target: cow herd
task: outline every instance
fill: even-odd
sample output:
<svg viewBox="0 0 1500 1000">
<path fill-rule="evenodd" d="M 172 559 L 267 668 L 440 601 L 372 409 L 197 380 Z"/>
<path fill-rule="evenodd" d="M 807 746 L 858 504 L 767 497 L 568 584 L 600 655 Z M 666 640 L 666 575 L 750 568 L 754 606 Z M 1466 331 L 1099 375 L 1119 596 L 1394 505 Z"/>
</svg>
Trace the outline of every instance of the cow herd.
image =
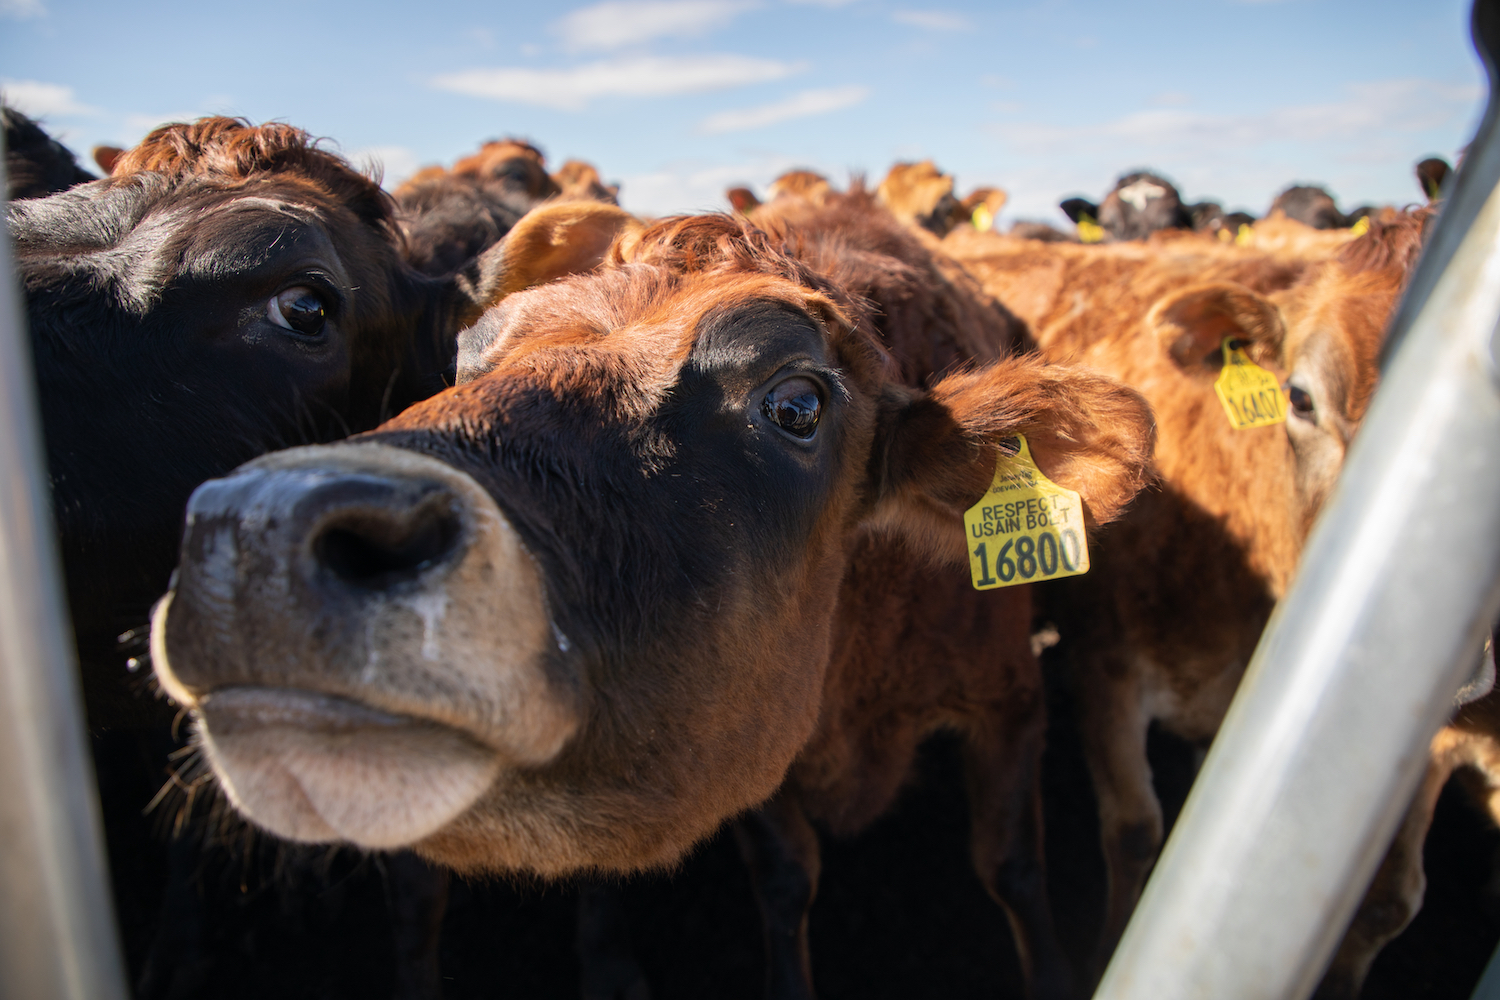
<svg viewBox="0 0 1500 1000">
<path fill-rule="evenodd" d="M 1035 223 L 994 231 L 1005 192 L 984 187 L 963 198 L 933 163 L 898 164 L 874 191 L 796 170 L 765 192 L 729 191 L 729 212 L 646 220 L 628 215 L 592 166 L 574 160 L 551 172 L 534 144 L 496 140 L 453 166 L 424 169 L 390 193 L 294 127 L 213 117 L 159 128 L 132 150 L 98 150 L 99 180 L 31 121 L 6 108 L 8 224 L 27 305 L 54 503 L 123 935 L 137 996 L 226 996 L 214 922 L 247 920 L 208 872 L 260 830 L 274 843 L 347 846 L 371 861 L 352 875 L 384 885 L 393 995 L 441 997 L 449 872 L 579 885 L 578 980 L 590 999 L 652 995 L 622 917 L 621 878 L 673 870 L 722 828 L 731 828 L 762 923 L 766 997 L 812 998 L 819 957 L 809 930 L 826 844 L 886 822 L 923 771 L 923 746 L 947 733 L 966 794 L 971 868 L 1010 926 L 1020 967 L 1010 992 L 1040 998 L 1086 997 L 1129 919 L 1168 825 L 1146 744 L 1159 731 L 1202 751 L 1212 739 L 1376 388 L 1382 339 L 1440 200 L 1447 164 L 1427 159 L 1417 169 L 1429 206 L 1342 212 L 1321 188 L 1290 187 L 1263 220 L 1183 200 L 1159 175 L 1128 173 L 1101 202 L 1068 199 L 1074 234 Z M 1373 960 L 1422 905 L 1422 844 L 1448 774 L 1468 769 L 1500 818 L 1500 710 L 1481 683 L 1434 743 L 1430 772 L 1320 991 L 1323 998 L 1358 997 Z M 1096 798 L 1102 917 L 1083 930 L 1056 916 L 1058 873 L 1084 861 L 1047 849 L 1047 747 L 1075 746 Z M 1008 482 L 1029 498 L 994 534 L 970 536 L 969 514 Z M 305 873 L 282 910 L 334 890 Z M 288 885 L 311 854 L 288 853 Z"/>
</svg>

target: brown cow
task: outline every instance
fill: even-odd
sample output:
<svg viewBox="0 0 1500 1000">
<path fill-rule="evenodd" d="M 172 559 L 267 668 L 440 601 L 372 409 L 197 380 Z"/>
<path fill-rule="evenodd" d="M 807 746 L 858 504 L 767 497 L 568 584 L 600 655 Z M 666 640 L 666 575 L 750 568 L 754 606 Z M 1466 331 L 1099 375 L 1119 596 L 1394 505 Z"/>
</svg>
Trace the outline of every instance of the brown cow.
<svg viewBox="0 0 1500 1000">
<path fill-rule="evenodd" d="M 877 189 L 877 200 L 901 222 L 923 228 L 941 237 L 952 229 L 954 217 L 962 208 L 954 193 L 954 179 L 939 170 L 931 159 L 917 163 L 897 163 L 890 170 Z"/>
<path fill-rule="evenodd" d="M 1137 489 L 1150 454 L 1150 417 L 1139 398 L 1108 379 L 1029 358 L 991 361 L 925 383 L 955 363 L 995 357 L 1005 315 L 981 301 L 950 310 L 943 273 L 920 243 L 859 191 L 795 209 L 797 228 L 767 216 L 774 236 L 727 215 L 670 219 L 618 241 L 603 269 L 514 294 L 464 336 L 459 385 L 350 444 L 285 451 L 202 488 L 192 502 L 178 585 L 154 618 L 155 667 L 166 690 L 195 715 L 205 750 L 233 803 L 252 820 L 288 838 L 413 849 L 462 871 L 630 871 L 667 865 L 734 814 L 767 802 L 742 828 L 768 924 L 771 987 L 781 995 L 810 995 L 805 929 L 818 871 L 809 815 L 843 831 L 863 826 L 889 806 L 921 735 L 947 725 L 965 734 L 974 786 L 974 859 L 986 887 L 1007 905 L 1042 994 L 1064 995 L 1067 978 L 1052 934 L 1044 884 L 1035 780 L 1041 742 L 1040 679 L 1029 645 L 1030 600 L 1024 589 L 977 594 L 959 569 L 929 565 L 965 559 L 960 514 L 983 494 L 1012 435 L 1024 433 L 1049 477 L 1081 492 L 1091 521 L 1107 522 Z M 551 248 L 503 246 L 513 265 Z M 888 308 L 874 313 L 859 291 L 887 295 Z M 958 326 L 988 312 L 989 328 Z"/>
<path fill-rule="evenodd" d="M 1144 753 L 1150 722 L 1203 746 L 1213 737 L 1276 600 L 1284 593 L 1311 521 L 1328 494 L 1375 385 L 1383 330 L 1418 250 L 1426 212 L 1374 227 L 1335 257 L 1267 256 L 1189 236 L 1136 248 L 1048 248 L 985 254 L 983 241 L 969 240 L 963 259 L 1026 320 L 1047 357 L 1090 364 L 1141 390 L 1157 414 L 1156 484 L 1101 538 L 1088 576 L 1060 582 L 1042 596 L 1062 638 L 1058 653 L 1067 665 L 1079 703 L 1081 735 L 1097 792 L 1110 889 L 1099 958 L 1106 959 L 1123 929 L 1160 846 L 1163 820 Z M 1285 426 L 1232 429 L 1212 388 L 1229 337 L 1286 382 L 1291 408 Z"/>
<path fill-rule="evenodd" d="M 583 161 L 574 159 L 566 161 L 551 177 L 559 189 L 558 197 L 563 200 L 592 200 L 614 205 L 618 205 L 619 184 L 604 185 L 595 166 Z"/>
</svg>

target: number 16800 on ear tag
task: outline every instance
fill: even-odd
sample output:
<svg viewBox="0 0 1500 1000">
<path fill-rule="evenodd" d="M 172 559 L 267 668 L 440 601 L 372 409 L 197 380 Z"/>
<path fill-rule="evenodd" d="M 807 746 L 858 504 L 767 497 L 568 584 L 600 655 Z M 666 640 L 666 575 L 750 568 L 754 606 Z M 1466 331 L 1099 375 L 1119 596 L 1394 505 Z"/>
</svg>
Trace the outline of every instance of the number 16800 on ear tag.
<svg viewBox="0 0 1500 1000">
<path fill-rule="evenodd" d="M 992 485 L 979 502 L 964 513 L 964 524 L 973 587 L 982 590 L 1078 575 L 1088 572 L 1089 564 L 1081 503 L 1078 493 L 1053 484 L 1036 466 L 1024 436 L 1019 436 L 1019 454 L 999 457 Z"/>
</svg>

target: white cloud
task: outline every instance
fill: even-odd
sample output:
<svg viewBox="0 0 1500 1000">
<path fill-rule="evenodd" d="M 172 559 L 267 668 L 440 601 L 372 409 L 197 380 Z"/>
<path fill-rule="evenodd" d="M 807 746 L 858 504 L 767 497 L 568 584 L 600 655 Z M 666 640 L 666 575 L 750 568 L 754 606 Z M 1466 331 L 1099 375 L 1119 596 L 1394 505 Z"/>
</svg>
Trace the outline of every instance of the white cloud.
<svg viewBox="0 0 1500 1000">
<path fill-rule="evenodd" d="M 721 112 L 708 116 L 698 126 L 696 131 L 702 134 L 715 134 L 759 128 L 791 119 L 828 113 L 860 103 L 870 94 L 869 87 L 855 85 L 835 88 L 815 89 L 803 91 L 785 100 L 751 108 Z"/>
<path fill-rule="evenodd" d="M 565 46 L 572 50 L 604 50 L 620 48 L 664 37 L 696 37 L 725 26 L 738 15 L 758 5 L 752 0 L 607 0 L 571 12 L 553 25 L 553 30 L 560 35 Z"/>
<path fill-rule="evenodd" d="M 781 79 L 802 71 L 806 65 L 728 54 L 679 57 L 639 57 L 596 62 L 559 70 L 516 68 L 478 69 L 438 76 L 430 82 L 438 89 L 496 100 L 538 105 L 563 110 L 581 110 L 593 98 L 608 96 L 660 96 L 707 91 Z"/>
<path fill-rule="evenodd" d="M 41 0 L 0 0 L 0 17 L 4 17 L 22 20 L 45 16 L 47 12 L 45 7 Z"/>
<path fill-rule="evenodd" d="M 135 113 L 126 115 L 122 122 L 128 131 L 142 137 L 147 133 L 160 126 L 175 123 L 189 123 L 202 116 L 203 112 L 189 111 L 165 114 Z"/>
<path fill-rule="evenodd" d="M 989 130 L 1017 150 L 1037 154 L 1057 154 L 1095 147 L 1103 140 L 1128 144 L 1158 153 L 1173 151 L 1174 147 L 1235 149 L 1240 151 L 1274 142 L 1323 142 L 1342 139 L 1367 139 L 1372 135 L 1395 131 L 1417 131 L 1445 124 L 1460 110 L 1466 110 L 1483 95 L 1478 87 L 1445 84 L 1427 80 L 1407 79 L 1354 84 L 1348 87 L 1349 97 L 1342 101 L 1276 108 L 1259 114 L 1217 115 L 1167 108 L 1138 111 L 1104 123 L 1074 126 L 1021 123 L 992 125 Z"/>
<path fill-rule="evenodd" d="M 389 190 L 399 184 L 418 170 L 421 164 L 416 152 L 407 147 L 383 145 L 367 147 L 349 152 L 345 157 L 358 167 L 369 172 L 379 171 L 385 188 Z"/>
<path fill-rule="evenodd" d="M 11 106 L 32 117 L 98 115 L 99 109 L 78 102 L 72 87 L 31 80 L 0 79 L 0 93 Z"/>
<path fill-rule="evenodd" d="M 892 13 L 891 18 L 894 22 L 935 31 L 961 31 L 970 27 L 970 21 L 965 17 L 955 13 L 930 10 L 898 10 Z"/>
<path fill-rule="evenodd" d="M 633 213 L 648 217 L 684 212 L 727 211 L 729 206 L 724 192 L 730 187 L 747 186 L 763 196 L 771 180 L 792 169 L 812 169 L 834 178 L 844 173 L 816 163 L 810 163 L 772 154 L 745 162 L 727 165 L 692 163 L 672 163 L 652 172 L 626 176 L 621 179 L 622 207 Z"/>
<path fill-rule="evenodd" d="M 1075 193 L 1099 198 L 1119 174 L 1139 166 L 1164 170 L 1173 176 L 1187 202 L 1212 199 L 1230 208 L 1263 213 L 1276 192 L 1297 181 L 1324 184 L 1345 207 L 1378 198 L 1399 204 L 1419 197 L 1409 166 L 1428 149 L 1430 130 L 1448 128 L 1478 112 L 1483 88 L 1407 78 L 1347 86 L 1342 100 L 1274 108 L 1252 114 L 1216 115 L 1176 108 L 1148 109 L 1100 123 L 1060 127 L 1045 123 L 994 122 L 986 126 L 1021 161 L 1042 164 L 1035 169 L 1021 168 L 998 180 L 1013 195 L 1007 216 L 1056 219 L 1056 201 Z"/>
</svg>

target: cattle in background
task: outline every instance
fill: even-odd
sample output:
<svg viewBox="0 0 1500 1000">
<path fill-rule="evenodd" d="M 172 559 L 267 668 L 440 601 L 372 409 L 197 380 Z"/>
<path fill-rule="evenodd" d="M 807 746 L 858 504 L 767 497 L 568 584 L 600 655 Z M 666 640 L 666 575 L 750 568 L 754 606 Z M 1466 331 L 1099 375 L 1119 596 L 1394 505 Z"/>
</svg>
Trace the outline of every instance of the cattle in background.
<svg viewBox="0 0 1500 1000">
<path fill-rule="evenodd" d="M 1438 157 L 1428 157 L 1416 164 L 1415 171 L 1420 186 L 1429 203 L 1434 203 L 1441 199 L 1443 187 L 1452 172 L 1452 168 L 1445 159 Z"/>
<path fill-rule="evenodd" d="M 1175 186 L 1159 175 L 1142 170 L 1121 176 L 1101 205 L 1076 196 L 1065 200 L 1058 206 L 1079 228 L 1079 233 L 1084 242 L 1140 240 L 1161 229 L 1193 229 L 1193 221 Z"/>
<path fill-rule="evenodd" d="M 1203 746 L 1213 737 L 1274 604 L 1286 590 L 1307 530 L 1332 486 L 1378 377 L 1377 359 L 1386 324 L 1419 249 L 1425 213 L 1379 224 L 1338 252 L 1300 261 L 1199 241 L 1174 240 L 1155 247 L 1052 248 L 1050 256 L 1006 250 L 974 238 L 955 250 L 991 291 L 1026 318 L 1046 357 L 1094 366 L 1139 389 L 1152 404 L 1158 425 L 1157 484 L 1100 538 L 1089 575 L 1049 586 L 1040 596 L 1061 638 L 1056 653 L 1066 666 L 1079 706 L 1079 731 L 1098 796 L 1109 889 L 1099 962 L 1109 956 L 1160 848 L 1163 822 L 1144 749 L 1150 723 Z M 1287 383 L 1290 405 L 1286 425 L 1232 429 L 1213 390 L 1227 337 Z"/>
<path fill-rule="evenodd" d="M 572 159 L 567 161 L 551 176 L 559 189 L 558 198 L 562 200 L 592 200 L 618 206 L 619 184 L 604 185 L 596 167 L 581 160 Z"/>
<path fill-rule="evenodd" d="M 803 199 L 816 204 L 821 204 L 830 197 L 838 193 L 825 176 L 814 171 L 803 169 L 797 169 L 782 174 L 768 185 L 768 201 L 783 197 L 794 197 Z"/>
<path fill-rule="evenodd" d="M 115 165 L 126 150 L 121 147 L 106 145 L 97 145 L 92 151 L 91 155 L 106 177 L 112 173 Z"/>
<path fill-rule="evenodd" d="M 730 203 L 732 211 L 737 214 L 745 215 L 762 203 L 752 190 L 746 187 L 735 187 L 726 190 L 726 198 Z"/>
<path fill-rule="evenodd" d="M 1247 213 L 1240 211 L 1225 213 L 1221 205 L 1214 202 L 1200 202 L 1188 207 L 1194 230 L 1211 235 L 1223 241 L 1232 241 L 1243 236 L 1247 228 L 1255 225 L 1256 219 Z"/>
<path fill-rule="evenodd" d="M 1030 359 L 996 359 L 1015 332 L 1005 313 L 858 190 L 815 203 L 785 198 L 761 218 L 774 236 L 726 215 L 669 219 L 618 241 L 603 269 L 514 294 L 463 337 L 459 385 L 353 443 L 286 452 L 251 464 L 196 494 L 177 587 L 155 616 L 156 670 L 167 690 L 194 713 L 215 769 L 240 810 L 284 837 L 389 847 L 407 844 L 434 860 L 468 871 L 628 871 L 670 864 L 730 816 L 770 800 L 740 826 L 767 926 L 771 995 L 811 995 L 805 926 L 820 867 L 812 817 L 839 831 L 858 830 L 889 807 L 926 732 L 951 726 L 964 734 L 973 785 L 973 860 L 987 889 L 1007 906 L 1041 996 L 1067 995 L 1066 976 L 1052 933 L 1040 852 L 1041 682 L 1029 642 L 1030 604 L 1026 590 L 977 593 L 954 562 L 965 558 L 960 514 L 985 492 L 1010 435 L 1023 432 L 1051 478 L 1082 493 L 1091 520 L 1106 522 L 1137 488 L 1150 451 L 1150 417 L 1138 397 L 1107 379 Z M 235 598 L 215 600 L 215 581 L 232 581 Z M 289 546 L 314 558 L 279 564 Z"/>
<path fill-rule="evenodd" d="M 876 200 L 902 223 L 921 227 L 940 237 L 952 229 L 954 214 L 960 211 L 960 203 L 954 195 L 954 181 L 951 176 L 941 172 L 930 159 L 917 163 L 896 163 L 877 188 Z"/>
<path fill-rule="evenodd" d="M 1048 242 L 1063 242 L 1076 243 L 1080 240 L 1076 234 L 1066 233 L 1047 223 L 1027 220 L 1017 220 L 1004 235 L 1012 238 Z"/>
<path fill-rule="evenodd" d="M 97 179 L 78 165 L 75 155 L 47 134 L 38 123 L 23 113 L 6 105 L 0 105 L 0 120 L 3 124 L 6 162 L 7 198 L 13 200 L 40 198 Z"/>
<path fill-rule="evenodd" d="M 1319 230 L 1331 230 L 1351 227 L 1364 218 L 1377 212 L 1370 206 L 1362 206 L 1347 215 L 1338 210 L 1333 196 L 1322 187 L 1300 185 L 1287 188 L 1276 196 L 1266 216 L 1273 217 L 1279 213 L 1290 219 Z"/>
<path fill-rule="evenodd" d="M 897 163 L 890 170 L 877 189 L 877 201 L 902 223 L 920 227 L 941 238 L 958 225 L 969 223 L 982 231 L 990 230 L 996 217 L 1008 198 L 1005 191 L 989 187 L 977 188 L 961 200 L 956 197 L 954 179 L 937 168 L 932 160 L 917 163 Z"/>
<path fill-rule="evenodd" d="M 546 171 L 542 151 L 523 140 L 507 139 L 484 143 L 479 152 L 459 160 L 451 170 L 438 166 L 426 167 L 398 186 L 392 193 L 400 209 L 400 223 L 406 239 L 408 260 L 421 272 L 435 276 L 451 274 L 477 258 L 485 250 L 499 241 L 529 210 L 560 193 L 561 187 Z"/>
</svg>

